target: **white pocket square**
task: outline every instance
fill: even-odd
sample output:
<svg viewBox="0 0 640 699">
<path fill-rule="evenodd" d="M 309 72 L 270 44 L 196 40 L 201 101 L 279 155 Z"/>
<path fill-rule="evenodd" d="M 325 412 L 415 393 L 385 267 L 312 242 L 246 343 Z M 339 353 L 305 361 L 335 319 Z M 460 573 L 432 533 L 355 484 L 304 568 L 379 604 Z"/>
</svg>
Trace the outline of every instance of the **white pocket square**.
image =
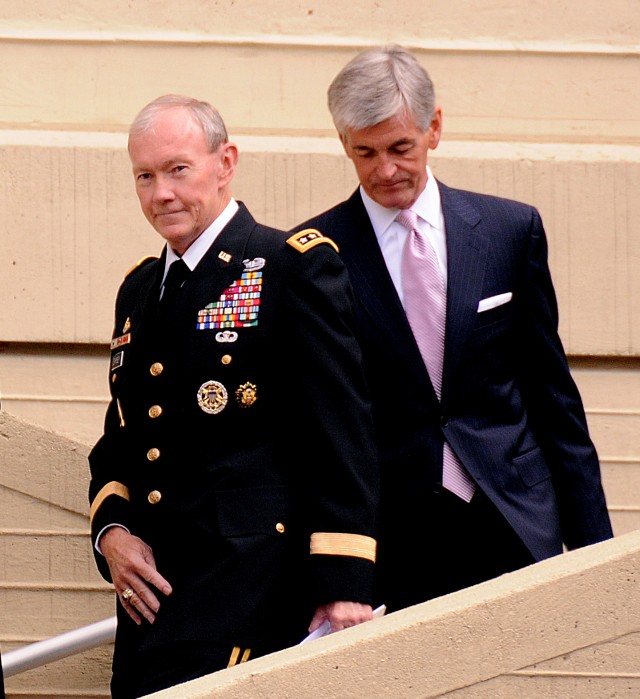
<svg viewBox="0 0 640 699">
<path fill-rule="evenodd" d="M 497 307 L 505 304 L 511 301 L 513 295 L 512 292 L 507 292 L 480 300 L 477 312 L 480 313 Z"/>
</svg>

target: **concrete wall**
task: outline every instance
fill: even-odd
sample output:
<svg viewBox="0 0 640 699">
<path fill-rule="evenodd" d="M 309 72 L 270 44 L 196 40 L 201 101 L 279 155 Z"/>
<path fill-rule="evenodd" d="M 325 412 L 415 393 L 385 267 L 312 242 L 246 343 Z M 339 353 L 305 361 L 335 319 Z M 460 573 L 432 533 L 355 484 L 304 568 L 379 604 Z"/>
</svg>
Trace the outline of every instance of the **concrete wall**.
<svg viewBox="0 0 640 699">
<path fill-rule="evenodd" d="M 157 699 L 245 699 L 249 697 L 288 699 L 510 699 L 600 699 L 607 697 L 634 699 L 640 696 L 637 649 L 640 638 L 640 598 L 637 594 L 640 564 L 640 531 L 552 559 L 497 579 L 384 617 L 378 620 L 147 696 Z"/>
<path fill-rule="evenodd" d="M 640 524 L 640 391 L 640 222 L 640 113 L 637 107 L 637 77 L 640 73 L 640 18 L 636 0 L 614 0 L 605 6 L 592 2 L 547 3 L 541 0 L 456 0 L 443 4 L 402 0 L 344 5 L 331 2 L 199 0 L 175 6 L 154 0 L 62 3 L 0 1 L 0 121 L 0 219 L 3 223 L 0 239 L 0 394 L 3 410 L 90 445 L 100 434 L 108 390 L 106 344 L 110 336 L 114 294 L 123 275 L 139 257 L 160 252 L 161 242 L 139 212 L 125 149 L 127 125 L 141 106 L 161 93 L 177 91 L 208 99 L 218 106 L 242 152 L 234 190 L 260 221 L 286 228 L 346 197 L 356 185 L 355 176 L 336 139 L 325 101 L 326 86 L 352 54 L 368 45 L 395 40 L 414 50 L 432 75 L 444 113 L 444 139 L 430 161 L 435 174 L 449 184 L 526 200 L 541 209 L 550 241 L 550 260 L 559 298 L 561 329 L 600 454 L 618 534 Z"/>
<path fill-rule="evenodd" d="M 92 555 L 88 519 L 86 446 L 36 427 L 0 411 L 0 644 L 3 654 L 22 647 L 109 617 L 115 613 L 115 601 L 111 587 L 99 577 Z M 58 699 L 107 697 L 112 646 L 102 647 L 6 679 L 7 697 L 25 699 L 47 696 Z"/>
<path fill-rule="evenodd" d="M 445 4 L 404 0 L 343 4 L 325 0 L 303 3 L 298 0 L 201 0 L 177 5 L 156 0 L 79 0 L 74 3 L 0 0 L 0 222 L 0 399 L 4 411 L 89 446 L 100 435 L 107 394 L 107 344 L 110 337 L 114 294 L 124 273 L 143 255 L 159 253 L 162 244 L 139 212 L 125 148 L 127 125 L 141 106 L 163 92 L 180 92 L 209 100 L 220 108 L 241 154 L 234 192 L 260 221 L 287 228 L 348 195 L 357 184 L 352 167 L 340 150 L 325 103 L 326 86 L 346 61 L 364 46 L 394 41 L 414 50 L 433 77 L 444 115 L 444 138 L 430 162 L 436 175 L 449 184 L 528 201 L 540 208 L 550 240 L 550 261 L 558 293 L 562 334 L 586 405 L 590 427 L 599 450 L 616 535 L 640 527 L 640 201 L 640 114 L 636 102 L 640 69 L 640 16 L 636 0 L 547 2 L 542 0 L 453 0 Z M 12 527 L 22 529 L 34 507 L 11 498 Z M 58 508 L 38 496 L 38 515 L 44 522 L 79 511 Z M 79 491 L 86 491 L 86 471 L 76 467 Z M 10 536 L 31 548 L 35 534 Z M 9 607 L 18 606 L 23 592 L 13 592 Z M 34 531 L 47 529 L 38 519 Z"/>
<path fill-rule="evenodd" d="M 390 615 L 382 619 L 302 646 L 295 647 L 154 695 L 161 699 L 240 699 L 264 697 L 283 699 L 424 699 L 443 696 L 449 699 L 541 699 L 600 699 L 605 696 L 633 699 L 640 695 L 640 675 L 636 669 L 640 639 L 640 530 L 566 554 L 478 586 Z M 99 578 L 94 565 L 89 537 L 86 494 L 86 446 L 0 413 L 0 643 L 3 653 L 114 615 L 115 600 L 110 586 Z M 107 697 L 112 648 L 111 644 L 7 678 L 7 699 L 33 699 L 44 696 L 60 699 Z"/>
</svg>

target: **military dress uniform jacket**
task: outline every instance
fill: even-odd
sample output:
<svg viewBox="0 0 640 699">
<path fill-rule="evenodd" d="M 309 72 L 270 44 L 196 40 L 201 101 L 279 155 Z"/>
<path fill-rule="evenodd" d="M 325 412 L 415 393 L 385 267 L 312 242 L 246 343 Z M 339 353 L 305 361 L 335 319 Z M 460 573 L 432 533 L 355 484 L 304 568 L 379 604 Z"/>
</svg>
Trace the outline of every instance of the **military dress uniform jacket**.
<svg viewBox="0 0 640 699">
<path fill-rule="evenodd" d="M 358 346 L 352 335 L 352 297 L 344 266 L 330 241 L 313 232 L 289 239 L 283 232 L 258 225 L 243 204 L 181 288 L 173 315 L 161 321 L 157 307 L 165 255 L 142 264 L 125 278 L 117 296 L 110 374 L 111 399 L 103 436 L 90 453 L 92 538 L 110 523 L 122 524 L 152 547 L 159 572 L 172 584 L 174 591 L 162 604 L 145 644 L 185 639 L 279 648 L 301 640 L 316 605 L 340 599 L 371 603 L 378 482 L 369 409 Z M 96 552 L 97 565 L 105 578 L 110 579 L 105 559 Z M 119 605 L 120 626 L 134 627 Z"/>
<path fill-rule="evenodd" d="M 422 512 L 424 495 L 442 486 L 442 446 L 445 437 L 478 486 L 496 506 L 536 561 L 561 553 L 564 545 L 574 549 L 612 536 L 596 451 L 588 433 L 582 402 L 570 373 L 558 331 L 558 310 L 548 265 L 546 237 L 538 211 L 526 204 L 454 189 L 439 183 L 447 240 L 447 315 L 441 403 L 436 396 L 358 189 L 348 200 L 299 226 L 317 228 L 337 242 L 356 295 L 356 329 L 371 390 L 382 477 L 378 572 L 393 579 L 394 571 L 383 571 L 389 547 L 406 546 L 409 555 L 417 556 L 439 532 L 424 531 Z"/>
</svg>

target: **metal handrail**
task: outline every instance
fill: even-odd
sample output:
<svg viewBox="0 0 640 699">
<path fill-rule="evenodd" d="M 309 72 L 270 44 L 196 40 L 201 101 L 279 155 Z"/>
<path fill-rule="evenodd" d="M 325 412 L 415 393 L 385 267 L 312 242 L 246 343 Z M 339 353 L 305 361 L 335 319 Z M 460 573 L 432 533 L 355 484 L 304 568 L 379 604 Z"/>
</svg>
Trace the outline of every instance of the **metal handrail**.
<svg viewBox="0 0 640 699">
<path fill-rule="evenodd" d="M 42 641 L 36 642 L 15 650 L 2 654 L 2 665 L 5 678 L 90 649 L 113 641 L 115 637 L 116 625 L 116 616 L 90 624 Z"/>
</svg>

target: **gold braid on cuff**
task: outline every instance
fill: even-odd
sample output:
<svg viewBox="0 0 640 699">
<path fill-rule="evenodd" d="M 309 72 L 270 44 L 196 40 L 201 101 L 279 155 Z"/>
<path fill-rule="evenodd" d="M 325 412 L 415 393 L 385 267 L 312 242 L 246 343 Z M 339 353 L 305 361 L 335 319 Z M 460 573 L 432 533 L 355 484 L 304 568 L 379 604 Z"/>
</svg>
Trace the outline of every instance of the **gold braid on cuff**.
<svg viewBox="0 0 640 699">
<path fill-rule="evenodd" d="M 92 521 L 98 510 L 106 498 L 112 495 L 116 495 L 121 497 L 128 501 L 130 500 L 129 489 L 124 485 L 116 481 L 111 481 L 101 488 L 91 504 L 90 513 L 90 521 Z"/>
<path fill-rule="evenodd" d="M 328 532 L 316 532 L 311 535 L 310 554 L 315 554 L 349 556 L 363 558 L 375 563 L 376 555 L 376 540 L 367 536 L 355 534 Z"/>
</svg>

